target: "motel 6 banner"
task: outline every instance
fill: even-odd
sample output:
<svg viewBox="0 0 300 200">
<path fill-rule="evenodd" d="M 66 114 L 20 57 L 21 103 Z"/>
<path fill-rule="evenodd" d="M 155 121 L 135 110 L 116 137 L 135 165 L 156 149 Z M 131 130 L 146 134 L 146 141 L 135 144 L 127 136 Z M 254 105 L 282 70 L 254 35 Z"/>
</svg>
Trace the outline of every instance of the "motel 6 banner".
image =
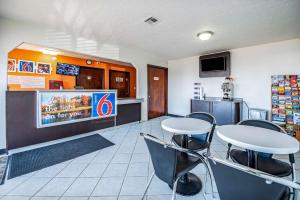
<svg viewBox="0 0 300 200">
<path fill-rule="evenodd" d="M 37 97 L 38 104 L 37 108 L 38 118 L 37 127 L 39 128 L 82 121 L 115 116 L 117 115 L 117 95 L 115 90 L 104 90 L 102 91 L 89 92 L 85 91 L 39 91 Z"/>
<path fill-rule="evenodd" d="M 114 92 L 110 92 L 102 93 L 104 92 L 100 93 L 93 93 L 92 99 L 93 103 L 92 108 L 92 117 L 99 117 L 103 118 L 104 117 L 115 116 L 116 114 L 116 93 Z"/>
</svg>

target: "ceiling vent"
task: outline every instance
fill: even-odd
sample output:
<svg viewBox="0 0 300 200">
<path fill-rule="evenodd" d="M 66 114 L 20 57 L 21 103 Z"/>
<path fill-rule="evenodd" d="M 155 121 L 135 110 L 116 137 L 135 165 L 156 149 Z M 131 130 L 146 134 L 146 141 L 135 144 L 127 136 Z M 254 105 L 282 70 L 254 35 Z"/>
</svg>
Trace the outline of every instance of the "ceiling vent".
<svg viewBox="0 0 300 200">
<path fill-rule="evenodd" d="M 144 22 L 148 23 L 148 24 L 152 25 L 158 22 L 158 19 L 154 17 L 151 17 L 147 18 Z"/>
</svg>

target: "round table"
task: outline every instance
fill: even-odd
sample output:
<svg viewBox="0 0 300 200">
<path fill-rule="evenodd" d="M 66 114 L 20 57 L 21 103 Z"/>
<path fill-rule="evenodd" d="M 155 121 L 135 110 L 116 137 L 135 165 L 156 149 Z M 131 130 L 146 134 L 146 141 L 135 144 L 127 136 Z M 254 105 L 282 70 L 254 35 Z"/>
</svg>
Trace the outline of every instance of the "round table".
<svg viewBox="0 0 300 200">
<path fill-rule="evenodd" d="M 211 130 L 212 125 L 208 122 L 203 120 L 192 118 L 185 118 L 179 117 L 181 118 L 170 118 L 162 121 L 161 123 L 161 127 L 165 130 L 172 133 L 176 134 L 180 134 L 183 135 L 182 147 L 188 149 L 188 136 L 190 136 L 194 134 L 201 134 L 201 133 L 205 134 Z M 194 195 L 200 192 L 202 188 L 202 184 L 200 178 L 198 177 L 194 174 L 190 172 L 186 174 L 178 181 L 177 186 L 176 192 L 182 195 Z M 187 156 L 187 154 L 182 152 L 183 156 Z"/>
<path fill-rule="evenodd" d="M 251 126 L 241 125 L 225 125 L 216 128 L 217 135 L 226 142 L 239 147 L 252 151 L 267 153 L 272 154 L 293 154 L 299 151 L 299 143 L 297 139 L 281 132 L 275 131 L 269 129 Z M 251 166 L 252 168 L 254 164 L 252 162 Z M 252 158 L 255 156 L 251 156 Z"/>
</svg>

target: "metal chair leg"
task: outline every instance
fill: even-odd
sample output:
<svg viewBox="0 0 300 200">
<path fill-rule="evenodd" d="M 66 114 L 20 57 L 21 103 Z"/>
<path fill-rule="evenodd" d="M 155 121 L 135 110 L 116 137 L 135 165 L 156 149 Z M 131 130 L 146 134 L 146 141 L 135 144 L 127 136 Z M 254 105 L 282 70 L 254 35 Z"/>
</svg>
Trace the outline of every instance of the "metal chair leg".
<svg viewBox="0 0 300 200">
<path fill-rule="evenodd" d="M 204 165 L 206 169 L 206 173 L 209 175 L 210 179 L 211 188 L 213 196 L 214 197 L 213 185 L 212 174 L 205 158 L 201 157 L 199 157 Z M 205 194 L 206 192 L 206 184 L 205 186 Z M 206 178 L 205 183 L 207 179 L 208 178 Z"/>
<path fill-rule="evenodd" d="M 148 182 L 144 193 L 141 200 L 145 200 L 144 199 L 146 195 L 150 185 L 155 174 L 155 172 L 153 172 Z"/>
<path fill-rule="evenodd" d="M 226 158 L 227 161 L 229 158 L 230 152 L 232 144 L 228 143 L 228 148 Z"/>
<path fill-rule="evenodd" d="M 292 181 L 295 182 L 297 181 L 295 167 L 293 163 L 291 164 L 292 168 Z"/>
<path fill-rule="evenodd" d="M 173 186 L 172 196 L 172 200 L 176 200 L 176 192 L 178 180 L 182 177 L 181 176 L 177 178 Z"/>
</svg>

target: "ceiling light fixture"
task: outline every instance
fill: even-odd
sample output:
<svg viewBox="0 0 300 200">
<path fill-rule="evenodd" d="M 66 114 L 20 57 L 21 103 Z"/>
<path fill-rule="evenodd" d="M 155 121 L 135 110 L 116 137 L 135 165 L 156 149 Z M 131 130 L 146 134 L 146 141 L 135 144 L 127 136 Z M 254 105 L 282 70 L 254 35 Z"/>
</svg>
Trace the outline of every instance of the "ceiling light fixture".
<svg viewBox="0 0 300 200">
<path fill-rule="evenodd" d="M 200 40 L 209 40 L 212 36 L 214 33 L 211 31 L 203 31 L 205 32 L 198 33 L 197 36 Z"/>
<path fill-rule="evenodd" d="M 58 55 L 59 53 L 60 52 L 50 49 L 40 49 L 41 52 L 45 54 L 54 55 Z"/>
</svg>

